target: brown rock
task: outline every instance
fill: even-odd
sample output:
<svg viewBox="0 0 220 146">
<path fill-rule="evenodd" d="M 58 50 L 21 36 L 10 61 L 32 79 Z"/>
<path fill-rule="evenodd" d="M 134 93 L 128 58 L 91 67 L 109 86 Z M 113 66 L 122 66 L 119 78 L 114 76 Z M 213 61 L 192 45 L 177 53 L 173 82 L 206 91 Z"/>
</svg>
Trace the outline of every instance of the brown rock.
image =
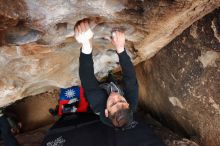
<svg viewBox="0 0 220 146">
<path fill-rule="evenodd" d="M 0 2 L 0 44 L 5 44 L 0 47 L 0 107 L 6 106 L 24 97 L 41 93 L 56 87 L 67 87 L 80 84 L 78 73 L 78 61 L 80 45 L 75 41 L 73 28 L 78 21 L 84 18 L 90 18 L 90 24 L 95 34 L 93 41 L 94 43 L 94 51 L 95 73 L 98 78 L 104 77 L 108 71 L 118 67 L 118 58 L 116 54 L 112 49 L 113 45 L 105 38 L 110 36 L 112 29 L 117 28 L 125 31 L 127 41 L 126 46 L 134 64 L 137 64 L 152 57 L 158 53 L 153 59 L 140 64 L 137 68 L 140 81 L 140 100 L 147 105 L 152 113 L 157 113 L 157 117 L 163 120 L 169 126 L 183 134 L 197 137 L 204 144 L 209 145 L 219 144 L 219 93 L 218 89 L 219 85 L 219 9 L 196 23 L 193 23 L 205 15 L 211 12 L 220 6 L 220 0 L 181 0 L 177 1 L 165 0 L 152 1 L 142 0 L 128 0 L 124 1 L 112 0 L 86 0 L 82 1 L 70 0 L 53 1 L 49 0 L 40 0 L 36 1 L 28 0 L 18 1 L 4 0 Z M 160 50 L 176 37 L 177 38 L 162 50 Z M 184 30 L 192 24 L 194 25 L 185 31 Z M 211 141 L 214 137 L 215 141 Z M 183 32 L 185 33 L 178 37 Z"/>
<path fill-rule="evenodd" d="M 0 74 L 2 85 L 0 91 L 2 97 L 0 100 L 0 106 L 4 106 L 26 96 L 40 93 L 45 91 L 49 88 L 58 87 L 67 87 L 79 83 L 78 72 L 78 58 L 80 45 L 73 39 L 74 33 L 73 29 L 75 24 L 80 20 L 84 18 L 89 18 L 95 34 L 94 39 L 94 49 L 95 71 L 98 78 L 105 76 L 108 70 L 114 69 L 117 65 L 118 59 L 115 53 L 111 51 L 112 45 L 105 38 L 110 36 L 113 28 L 118 28 L 125 31 L 127 40 L 127 47 L 133 59 L 135 64 L 147 58 L 151 57 L 169 42 L 195 21 L 216 8 L 220 5 L 220 1 L 216 0 L 208 1 L 193 0 L 185 1 L 144 1 L 140 0 L 136 1 L 97 0 L 93 1 L 88 0 L 82 1 L 53 1 L 46 0 L 34 1 L 26 0 L 17 2 L 4 0 L 1 3 L 0 15 L 2 22 L 0 28 L 5 31 L 1 36 L 1 42 L 6 44 L 1 47 L 0 60 L 0 65 L 1 69 Z"/>
<path fill-rule="evenodd" d="M 213 25 L 214 20 L 218 19 L 220 10 L 220 8 L 197 22 L 192 26 L 184 31 L 181 35 L 176 38 L 163 49 L 154 57 L 148 61 L 144 62 L 137 66 L 137 70 L 140 86 L 140 104 L 163 123 L 176 132 L 191 138 L 205 146 L 215 146 L 220 145 L 220 141 L 219 137 L 220 133 L 220 94 L 219 90 L 220 84 L 220 42 L 216 36 Z M 192 29 L 196 29 L 196 35 L 192 35 Z M 219 24 L 214 27 L 219 27 Z"/>
<path fill-rule="evenodd" d="M 220 23 L 219 8 L 220 4 L 220 0 L 181 0 L 177 1 L 165 0 L 150 1 L 144 0 L 128 0 L 124 1 L 114 0 L 86 0 L 82 1 L 70 0 L 62 0 L 58 1 L 54 0 L 37 0 L 39 1 L 25 0 L 14 1 L 10 0 L 2 0 L 0 3 L 0 44 L 4 44 L 0 49 L 0 107 L 8 105 L 24 97 L 41 93 L 57 87 L 67 87 L 80 84 L 78 73 L 78 61 L 80 45 L 75 41 L 73 28 L 78 21 L 85 18 L 89 18 L 95 35 L 93 40 L 94 44 L 94 51 L 95 73 L 98 78 L 104 77 L 108 71 L 118 67 L 118 59 L 116 53 L 112 50 L 112 46 L 105 38 L 110 36 L 112 29 L 117 28 L 125 31 L 127 42 L 126 47 L 135 65 L 150 58 L 136 67 L 140 85 L 140 102 L 144 108 L 148 110 L 153 116 L 161 120 L 163 123 L 182 135 L 187 136 L 200 143 L 209 146 L 220 145 L 220 141 L 219 137 L 220 133 L 219 119 L 220 111 L 219 89 L 220 77 L 219 73 Z M 214 10 L 214 12 L 201 19 L 204 16 Z"/>
<path fill-rule="evenodd" d="M 26 7 L 25 2 L 24 4 L 23 0 L 16 1 L 10 0 L 4 0 L 0 1 L 0 45 L 6 44 L 6 33 L 8 29 L 12 29 L 10 28 L 16 26 L 19 22 L 23 21 L 27 18 Z"/>
<path fill-rule="evenodd" d="M 12 26 L 15 26 L 18 22 L 20 20 L 25 19 L 26 13 L 26 7 L 25 3 L 21 0 L 20 1 L 6 0 L 2 0 L 0 3 L 0 30 L 4 30 Z"/>
</svg>

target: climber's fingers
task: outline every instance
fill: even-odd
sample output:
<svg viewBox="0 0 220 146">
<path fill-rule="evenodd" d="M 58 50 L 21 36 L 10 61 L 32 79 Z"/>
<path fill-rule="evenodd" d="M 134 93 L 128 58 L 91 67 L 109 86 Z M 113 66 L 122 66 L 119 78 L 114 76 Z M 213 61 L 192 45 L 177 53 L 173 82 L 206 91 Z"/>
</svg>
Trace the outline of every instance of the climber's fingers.
<svg viewBox="0 0 220 146">
<path fill-rule="evenodd" d="M 85 30 L 86 32 L 89 28 L 90 30 L 90 27 L 88 21 L 87 20 L 84 24 L 85 26 Z"/>
<path fill-rule="evenodd" d="M 79 26 L 81 29 L 81 33 L 84 33 L 86 31 L 85 22 L 80 23 L 80 26 Z"/>
<path fill-rule="evenodd" d="M 75 36 L 78 36 L 79 34 L 77 27 L 76 27 L 74 31 L 75 32 Z"/>
</svg>

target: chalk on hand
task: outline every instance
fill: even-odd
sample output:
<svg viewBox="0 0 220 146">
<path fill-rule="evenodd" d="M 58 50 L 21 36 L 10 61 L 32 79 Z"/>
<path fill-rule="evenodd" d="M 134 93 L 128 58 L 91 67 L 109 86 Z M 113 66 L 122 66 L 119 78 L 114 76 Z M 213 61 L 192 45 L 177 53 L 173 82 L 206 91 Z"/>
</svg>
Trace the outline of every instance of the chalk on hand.
<svg viewBox="0 0 220 146">
<path fill-rule="evenodd" d="M 117 34 L 114 32 L 113 31 L 112 36 L 115 36 Z"/>
</svg>

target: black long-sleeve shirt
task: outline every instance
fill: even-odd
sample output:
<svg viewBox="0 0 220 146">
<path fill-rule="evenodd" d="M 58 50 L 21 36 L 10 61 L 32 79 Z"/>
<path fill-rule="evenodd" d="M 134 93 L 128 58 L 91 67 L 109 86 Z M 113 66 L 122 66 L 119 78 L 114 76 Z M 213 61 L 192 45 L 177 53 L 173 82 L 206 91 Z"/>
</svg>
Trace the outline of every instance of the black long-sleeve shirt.
<svg viewBox="0 0 220 146">
<path fill-rule="evenodd" d="M 102 89 L 99 85 L 99 83 L 96 78 L 94 74 L 94 70 L 92 57 L 92 53 L 90 54 L 85 54 L 81 52 L 80 55 L 79 64 L 80 62 L 79 70 L 79 74 L 81 82 L 82 85 L 85 91 L 85 94 L 91 108 L 96 114 L 100 115 L 100 118 L 102 122 L 108 125 L 112 125 L 111 121 L 107 118 L 106 119 L 104 111 L 105 109 L 108 96 L 104 89 Z M 124 87 L 123 92 L 124 90 L 124 96 L 128 102 L 130 107 L 134 113 L 136 111 L 138 95 L 138 86 L 135 71 L 132 63 L 129 56 L 127 55 L 126 51 L 122 51 L 124 52 L 118 54 L 119 58 L 119 60 L 122 70 Z"/>
</svg>

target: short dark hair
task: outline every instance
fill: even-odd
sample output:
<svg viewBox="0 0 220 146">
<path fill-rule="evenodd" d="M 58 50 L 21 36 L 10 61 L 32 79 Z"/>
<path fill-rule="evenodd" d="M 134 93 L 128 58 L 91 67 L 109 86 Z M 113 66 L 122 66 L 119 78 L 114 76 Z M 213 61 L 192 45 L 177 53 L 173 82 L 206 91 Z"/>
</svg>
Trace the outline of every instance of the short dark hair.
<svg viewBox="0 0 220 146">
<path fill-rule="evenodd" d="M 114 115 L 110 116 L 111 121 L 112 119 L 112 124 L 116 127 L 123 127 L 130 124 L 133 120 L 133 113 L 131 109 L 129 108 L 125 108 L 127 109 L 119 109 L 116 113 L 115 111 Z"/>
</svg>

